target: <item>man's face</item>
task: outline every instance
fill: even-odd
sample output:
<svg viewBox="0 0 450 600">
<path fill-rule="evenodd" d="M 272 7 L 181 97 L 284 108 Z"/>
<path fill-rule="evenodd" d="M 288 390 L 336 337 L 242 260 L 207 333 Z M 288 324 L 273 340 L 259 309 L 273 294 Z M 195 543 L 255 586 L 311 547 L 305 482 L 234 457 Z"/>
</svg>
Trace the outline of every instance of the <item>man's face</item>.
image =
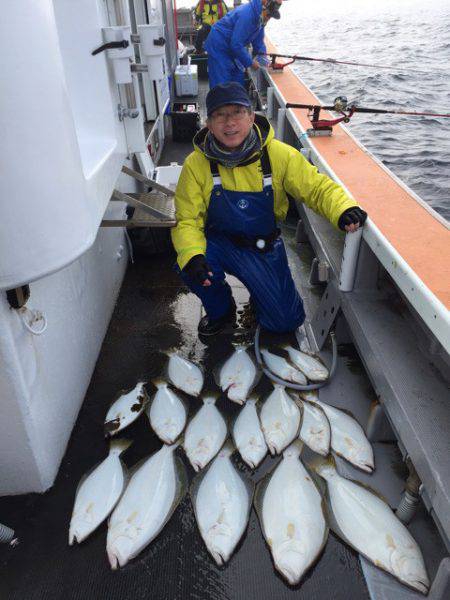
<svg viewBox="0 0 450 600">
<path fill-rule="evenodd" d="M 280 9 L 282 4 L 283 0 L 262 0 L 263 10 L 263 19 L 266 24 L 272 15 L 271 12 L 271 8 L 272 6 L 276 8 Z"/>
<path fill-rule="evenodd" d="M 244 141 L 249 134 L 254 122 L 254 112 L 243 106 L 230 104 L 219 108 L 213 112 L 211 116 L 207 119 L 207 126 L 217 140 L 225 147 L 231 150 L 238 148 Z"/>
</svg>

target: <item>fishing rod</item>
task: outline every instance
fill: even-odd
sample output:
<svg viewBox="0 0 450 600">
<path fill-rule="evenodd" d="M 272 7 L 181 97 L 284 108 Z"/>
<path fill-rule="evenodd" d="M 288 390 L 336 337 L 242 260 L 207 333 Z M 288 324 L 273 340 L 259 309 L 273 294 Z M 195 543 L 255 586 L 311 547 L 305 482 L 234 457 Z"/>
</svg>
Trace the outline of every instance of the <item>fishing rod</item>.
<svg viewBox="0 0 450 600">
<path fill-rule="evenodd" d="M 346 61 L 330 58 L 321 58 L 296 55 L 292 55 L 273 53 L 263 53 L 257 55 L 270 57 L 271 61 L 271 68 L 274 70 L 283 70 L 286 66 L 290 65 L 296 61 L 306 61 L 323 62 L 333 64 L 337 64 L 355 66 L 359 66 L 382 69 L 402 71 L 406 71 L 416 73 L 423 73 L 428 71 L 415 69 L 404 67 L 399 67 L 376 64 L 355 62 L 353 61 Z M 277 58 L 281 58 L 290 59 L 289 62 L 283 63 L 277 62 Z"/>
<path fill-rule="evenodd" d="M 308 117 L 311 122 L 313 129 L 308 131 L 314 135 L 330 135 L 333 126 L 341 122 L 348 123 L 354 113 L 379 114 L 391 114 L 413 116 L 423 116 L 439 118 L 450 118 L 450 113 L 439 113 L 429 112 L 409 111 L 401 109 L 384 109 L 364 107 L 357 106 L 356 103 L 349 103 L 345 96 L 339 96 L 334 100 L 334 104 L 329 106 L 325 105 L 321 105 L 294 103 L 286 103 L 285 107 L 289 108 L 308 109 Z M 327 110 L 339 113 L 343 116 L 334 119 L 320 119 L 320 110 Z"/>
</svg>

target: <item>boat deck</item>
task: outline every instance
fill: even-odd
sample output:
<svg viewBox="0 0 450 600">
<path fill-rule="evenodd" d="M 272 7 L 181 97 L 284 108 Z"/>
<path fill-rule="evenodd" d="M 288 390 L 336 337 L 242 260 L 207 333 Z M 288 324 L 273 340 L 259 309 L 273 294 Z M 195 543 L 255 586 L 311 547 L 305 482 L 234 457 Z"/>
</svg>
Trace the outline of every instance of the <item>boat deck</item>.
<svg viewBox="0 0 450 600">
<path fill-rule="evenodd" d="M 133 561 L 119 572 L 111 572 L 105 552 L 106 528 L 105 523 L 80 546 L 68 547 L 68 529 L 76 487 L 81 476 L 107 454 L 107 443 L 103 437 L 103 419 L 116 390 L 133 387 L 137 380 L 149 380 L 162 375 L 166 360 L 165 351 L 175 347 L 192 359 L 201 362 L 206 370 L 207 388 L 216 388 L 211 371 L 232 349 L 229 336 L 220 337 L 219 342 L 206 346 L 197 339 L 196 330 L 201 311 L 200 302 L 183 287 L 172 269 L 174 257 L 139 258 L 128 269 L 120 296 L 83 406 L 75 427 L 55 485 L 44 495 L 34 494 L 0 499 L 0 520 L 15 528 L 21 543 L 16 548 L 0 545 L 0 597 L 9 600 L 53 600 L 84 599 L 133 600 L 150 597 L 156 600 L 218 599 L 245 600 L 252 598 L 284 600 L 290 598 L 320 599 L 333 596 L 336 600 L 365 599 L 368 595 L 357 555 L 331 535 L 322 557 L 300 588 L 292 590 L 275 574 L 254 510 L 244 539 L 230 563 L 223 568 L 217 568 L 202 542 L 195 520 L 190 500 L 187 495 L 158 538 Z M 147 417 L 143 416 L 123 434 L 134 443 L 125 454 L 124 460 L 129 467 L 162 445 L 150 429 Z M 253 475 L 236 457 L 238 468 L 256 482 L 276 461 L 269 457 Z M 229 418 L 236 414 L 238 406 L 222 398 L 218 406 Z M 247 300 L 246 292 L 238 282 L 233 281 L 234 294 L 240 304 Z M 271 388 L 264 379 L 259 385 L 262 392 Z M 199 406 L 199 401 L 190 399 L 191 412 Z M 188 465 L 189 479 L 195 472 Z"/>
<path fill-rule="evenodd" d="M 196 331 L 201 314 L 201 304 L 181 283 L 172 268 L 174 256 L 160 255 L 149 258 L 137 256 L 134 264 L 130 265 L 85 399 L 54 486 L 45 494 L 0 498 L 0 521 L 15 529 L 21 543 L 16 547 L 0 546 L 0 597 L 10 600 L 109 599 L 131 600 L 150 597 L 156 600 L 230 600 L 303 598 L 310 600 L 328 598 L 339 600 L 377 598 L 388 600 L 411 600 L 423 597 L 403 587 L 389 576 L 360 560 L 359 556 L 331 534 L 322 556 L 299 586 L 290 589 L 275 571 L 254 510 L 247 531 L 235 554 L 224 568 L 218 568 L 206 550 L 197 528 L 189 496 L 185 497 L 157 539 L 126 567 L 117 572 L 110 571 L 105 551 L 106 529 L 105 523 L 80 546 L 68 547 L 68 529 L 76 487 L 82 475 L 107 455 L 107 443 L 103 437 L 103 420 L 112 398 L 121 389 L 131 388 L 139 380 L 150 380 L 163 374 L 166 361 L 165 351 L 174 348 L 206 368 L 206 389 L 216 389 L 212 371 L 232 351 L 231 341 L 235 332 L 231 331 L 205 345 L 198 339 Z M 353 344 L 342 331 L 336 377 L 321 393 L 321 398 L 331 404 L 352 410 L 361 423 L 367 424 L 375 394 Z M 370 484 L 384 495 L 393 507 L 398 504 L 405 475 L 402 458 L 396 443 L 375 443 L 376 469 L 372 476 L 366 476 L 339 460 L 339 468 L 345 474 Z M 308 277 L 314 253 L 309 243 L 296 243 L 294 219 L 284 227 L 283 233 L 293 274 L 304 300 L 308 319 L 314 315 L 324 287 L 309 285 Z M 432 580 L 446 552 L 433 521 L 422 507 L 410 527 L 421 548 Z M 123 457 L 129 467 L 161 446 L 143 416 L 124 433 L 135 442 Z M 160 164 L 183 160 L 190 145 L 171 143 L 165 148 Z M 268 457 L 254 474 L 235 456 L 235 465 L 249 478 L 258 482 L 277 460 Z M 237 280 L 230 279 L 240 312 L 248 299 L 247 292 Z M 231 419 L 240 408 L 221 397 L 217 407 Z M 263 395 L 272 388 L 263 377 L 256 391 Z M 189 399 L 192 413 L 199 405 L 199 400 Z M 195 474 L 184 458 L 190 481 Z M 329 351 L 325 348 L 322 356 L 329 363 Z"/>
</svg>

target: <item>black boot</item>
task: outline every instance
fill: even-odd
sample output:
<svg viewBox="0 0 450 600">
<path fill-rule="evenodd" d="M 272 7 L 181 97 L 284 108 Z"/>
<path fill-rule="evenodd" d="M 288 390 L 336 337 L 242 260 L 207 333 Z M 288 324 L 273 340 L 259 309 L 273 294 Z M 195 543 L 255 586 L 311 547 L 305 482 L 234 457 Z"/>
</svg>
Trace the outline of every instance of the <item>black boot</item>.
<svg viewBox="0 0 450 600">
<path fill-rule="evenodd" d="M 233 298 L 231 302 L 230 308 L 227 313 L 223 316 L 217 319 L 211 319 L 207 316 L 202 317 L 199 323 L 198 327 L 198 331 L 199 335 L 206 336 L 212 336 L 217 334 L 225 328 L 229 324 L 235 323 L 236 315 L 236 305 Z"/>
</svg>

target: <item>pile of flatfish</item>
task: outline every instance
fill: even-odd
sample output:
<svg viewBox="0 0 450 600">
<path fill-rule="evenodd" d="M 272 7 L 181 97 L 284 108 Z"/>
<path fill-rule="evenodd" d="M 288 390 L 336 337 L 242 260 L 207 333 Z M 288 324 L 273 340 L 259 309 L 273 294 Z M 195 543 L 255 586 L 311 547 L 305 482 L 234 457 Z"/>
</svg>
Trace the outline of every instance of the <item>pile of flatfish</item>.
<svg viewBox="0 0 450 600">
<path fill-rule="evenodd" d="M 83 477 L 77 489 L 69 533 L 69 544 L 81 543 L 109 516 L 106 549 L 111 568 L 123 567 L 155 539 L 165 526 L 187 490 L 186 469 L 176 449 L 182 448 L 189 463 L 197 473 L 190 488 L 190 496 L 200 534 L 210 555 L 218 565 L 224 565 L 230 558 L 244 535 L 254 505 L 275 567 L 289 585 L 298 585 L 318 559 L 327 541 L 329 528 L 344 541 L 378 567 L 391 574 L 404 584 L 426 595 L 430 585 L 420 549 L 408 531 L 377 492 L 341 476 L 337 471 L 333 453 L 369 474 L 375 469 L 373 450 L 361 426 L 351 414 L 321 401 L 316 391 L 293 392 L 288 383 L 305 385 L 326 380 L 329 372 L 318 358 L 305 351 L 288 346 L 272 351 L 261 349 L 266 368 L 274 375 L 273 389 L 262 402 L 253 392 L 260 374 L 247 346 L 237 346 L 216 373 L 216 382 L 227 398 L 242 406 L 229 431 L 227 422 L 216 405 L 219 393 L 202 393 L 204 376 L 201 368 L 175 352 L 169 352 L 165 378 L 152 381 L 155 392 L 149 395 L 145 382 L 139 382 L 132 390 L 122 393 L 112 404 L 105 418 L 105 434 L 111 438 L 109 455 L 102 462 Z M 119 457 L 132 442 L 113 437 L 143 414 L 147 414 L 150 426 L 163 444 L 160 450 L 143 459 L 128 472 Z M 251 470 L 258 468 L 268 454 L 281 457 L 256 487 L 237 470 L 231 456 L 236 452 Z M 192 417 L 186 394 L 202 402 Z M 307 464 L 301 459 L 304 444 L 316 454 Z"/>
</svg>

